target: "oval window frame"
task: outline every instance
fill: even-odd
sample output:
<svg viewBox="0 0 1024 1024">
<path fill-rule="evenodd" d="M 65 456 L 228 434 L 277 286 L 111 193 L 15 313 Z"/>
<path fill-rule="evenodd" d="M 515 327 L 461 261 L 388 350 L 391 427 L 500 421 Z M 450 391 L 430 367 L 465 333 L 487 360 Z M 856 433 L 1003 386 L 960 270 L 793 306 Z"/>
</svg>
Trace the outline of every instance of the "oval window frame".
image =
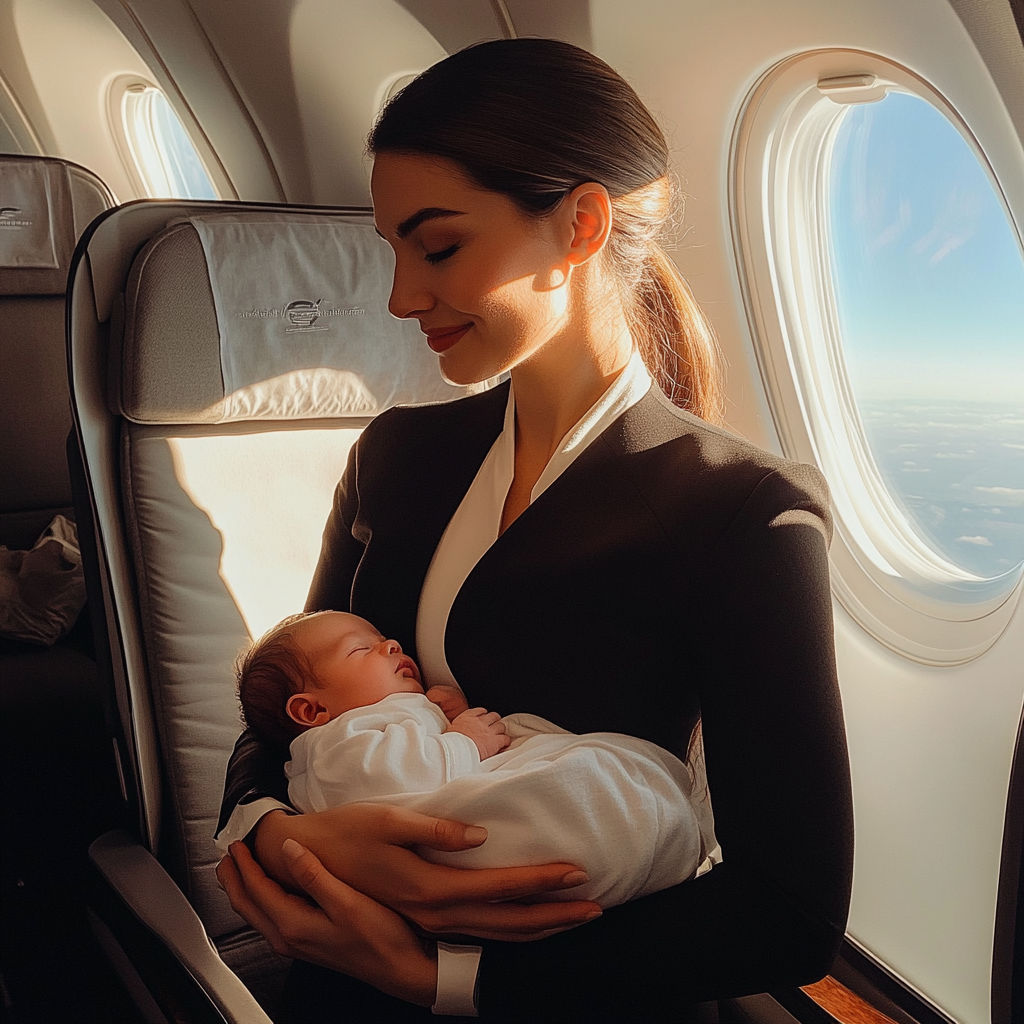
<svg viewBox="0 0 1024 1024">
<path fill-rule="evenodd" d="M 184 116 L 167 91 L 154 81 L 137 74 L 119 75 L 110 84 L 107 91 L 107 122 L 122 164 L 138 197 L 144 199 L 167 198 L 152 196 L 144 174 L 137 161 L 125 122 L 124 108 L 128 94 L 152 89 L 160 93 L 176 115 L 217 195 L 216 201 L 232 200 L 238 197 L 209 142 L 190 116 Z"/>
<path fill-rule="evenodd" d="M 876 54 L 854 49 L 820 49 L 790 56 L 767 71 L 749 93 L 738 118 L 730 153 L 730 218 L 740 286 L 765 392 L 785 456 L 819 466 L 832 486 L 836 528 L 831 550 L 833 594 L 845 610 L 875 639 L 898 654 L 927 665 L 949 666 L 967 663 L 989 650 L 1008 625 L 1024 587 L 1024 565 L 991 580 L 980 580 L 949 562 L 913 528 L 880 474 L 863 429 L 846 372 L 829 255 L 828 179 L 832 145 L 846 104 L 879 100 L 891 89 L 913 94 L 938 110 L 969 145 L 987 175 L 1022 250 L 1020 223 L 980 142 L 951 104 L 936 88 L 909 69 Z"/>
</svg>

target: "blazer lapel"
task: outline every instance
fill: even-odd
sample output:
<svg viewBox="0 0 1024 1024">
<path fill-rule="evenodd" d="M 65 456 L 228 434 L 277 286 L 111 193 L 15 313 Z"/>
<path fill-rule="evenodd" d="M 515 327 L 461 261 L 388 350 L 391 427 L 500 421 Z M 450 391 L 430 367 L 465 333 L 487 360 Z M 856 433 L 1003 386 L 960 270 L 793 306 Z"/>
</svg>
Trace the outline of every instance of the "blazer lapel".
<svg viewBox="0 0 1024 1024">
<path fill-rule="evenodd" d="M 507 383 L 478 396 L 430 408 L 437 421 L 428 424 L 424 409 L 416 410 L 417 435 L 399 431 L 394 442 L 367 459 L 369 471 L 381 476 L 365 488 L 366 495 L 383 495 L 380 506 L 360 510 L 359 520 L 363 518 L 371 536 L 353 586 L 352 608 L 394 639 L 415 659 L 416 616 L 422 584 L 439 541 L 501 429 L 508 397 Z"/>
</svg>

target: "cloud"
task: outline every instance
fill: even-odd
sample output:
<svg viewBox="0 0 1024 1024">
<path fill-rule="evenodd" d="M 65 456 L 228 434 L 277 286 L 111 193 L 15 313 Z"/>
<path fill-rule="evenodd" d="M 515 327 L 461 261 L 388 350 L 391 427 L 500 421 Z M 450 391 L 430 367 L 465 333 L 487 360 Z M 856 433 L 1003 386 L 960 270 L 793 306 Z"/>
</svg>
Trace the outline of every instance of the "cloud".
<svg viewBox="0 0 1024 1024">
<path fill-rule="evenodd" d="M 932 229 L 916 240 L 911 247 L 916 255 L 923 256 L 930 251 L 927 261 L 929 266 L 934 266 L 977 234 L 980 214 L 984 205 L 983 197 L 971 188 L 958 185 L 953 187 L 947 195 L 943 208 L 939 211 Z"/>
<path fill-rule="evenodd" d="M 885 228 L 871 241 L 866 246 L 867 253 L 872 254 L 883 248 L 888 246 L 899 240 L 910 225 L 912 217 L 910 202 L 901 196 L 899 203 L 899 210 L 898 219 Z"/>
<path fill-rule="evenodd" d="M 987 538 L 983 536 L 961 536 L 957 538 L 957 542 L 967 543 L 973 545 L 990 547 L 993 546 L 991 541 Z"/>
<path fill-rule="evenodd" d="M 943 260 L 946 256 L 969 240 L 976 233 L 972 229 L 971 231 L 947 238 L 940 247 L 927 261 L 929 266 L 934 266 Z"/>
<path fill-rule="evenodd" d="M 974 490 L 980 493 L 990 495 L 995 495 L 1002 499 L 1001 503 L 1015 505 L 1020 504 L 1024 504 L 1024 488 L 1014 488 L 1002 486 L 995 486 L 991 487 L 981 486 L 975 486 Z"/>
</svg>

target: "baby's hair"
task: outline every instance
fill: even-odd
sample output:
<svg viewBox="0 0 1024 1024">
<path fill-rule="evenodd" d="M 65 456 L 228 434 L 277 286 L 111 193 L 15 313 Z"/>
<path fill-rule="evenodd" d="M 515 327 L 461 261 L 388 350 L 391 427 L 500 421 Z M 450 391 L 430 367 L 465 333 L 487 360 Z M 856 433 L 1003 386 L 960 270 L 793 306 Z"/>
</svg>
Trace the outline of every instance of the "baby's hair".
<svg viewBox="0 0 1024 1024">
<path fill-rule="evenodd" d="M 311 685 L 316 687 L 320 685 L 311 661 L 296 643 L 289 627 L 315 614 L 303 612 L 287 617 L 254 642 L 248 650 L 240 654 L 235 663 L 238 696 L 241 706 L 244 724 L 261 739 L 287 747 L 293 739 L 303 731 L 302 727 L 290 718 L 285 707 L 290 696 L 304 691 Z"/>
</svg>

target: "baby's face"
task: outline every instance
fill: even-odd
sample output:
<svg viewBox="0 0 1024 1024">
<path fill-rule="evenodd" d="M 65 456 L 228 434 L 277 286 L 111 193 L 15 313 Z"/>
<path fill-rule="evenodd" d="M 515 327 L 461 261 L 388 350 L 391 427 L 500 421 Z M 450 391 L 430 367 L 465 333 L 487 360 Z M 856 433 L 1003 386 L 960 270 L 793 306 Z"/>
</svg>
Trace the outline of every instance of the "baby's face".
<svg viewBox="0 0 1024 1024">
<path fill-rule="evenodd" d="M 307 721 L 302 724 L 321 724 L 355 708 L 373 704 L 392 694 L 406 692 L 423 693 L 419 672 L 414 662 L 404 654 L 396 641 L 386 639 L 366 620 L 348 613 L 328 611 L 304 619 L 290 629 L 294 641 L 310 659 L 321 686 L 308 686 L 305 696 L 316 701 L 329 716 L 320 721 Z"/>
</svg>

